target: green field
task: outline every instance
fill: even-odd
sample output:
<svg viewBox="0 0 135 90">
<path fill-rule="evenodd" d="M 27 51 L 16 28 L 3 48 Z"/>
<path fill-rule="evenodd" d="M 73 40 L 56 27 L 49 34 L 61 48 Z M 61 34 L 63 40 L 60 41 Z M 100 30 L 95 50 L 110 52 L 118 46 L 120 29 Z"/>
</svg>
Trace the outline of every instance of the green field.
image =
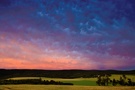
<svg viewBox="0 0 135 90">
<path fill-rule="evenodd" d="M 97 86 L 96 83 L 97 78 L 83 78 L 69 79 L 53 78 L 49 78 L 41 77 L 41 79 L 44 80 L 51 80 L 65 82 L 73 83 L 74 84 L 73 86 L 61 85 L 0 85 L 0 90 L 135 90 L 135 86 Z M 40 77 L 17 77 L 15 78 L 8 78 L 11 79 L 17 80 L 22 79 L 39 79 Z M 134 82 L 135 80 L 135 75 L 126 75 L 127 78 L 131 78 Z M 118 79 L 120 79 L 118 78 L 122 75 L 113 75 L 109 78 L 114 79 L 112 78 Z"/>
<path fill-rule="evenodd" d="M 41 77 L 41 79 L 44 80 L 50 80 L 59 81 L 67 83 L 73 83 L 74 85 L 83 86 L 97 86 L 96 82 L 97 78 L 82 78 L 68 79 L 54 78 L 49 78 Z M 9 78 L 12 79 L 16 80 L 23 79 L 39 79 L 40 77 L 17 77 L 15 78 Z M 114 78 L 118 80 L 119 79 L 121 75 L 113 75 L 109 78 L 111 79 L 115 79 Z M 133 82 L 134 81 L 135 83 L 135 75 L 126 75 L 127 78 L 131 78 Z"/>
<path fill-rule="evenodd" d="M 45 80 L 49 80 L 60 81 L 66 83 L 73 83 L 74 85 L 85 86 L 96 86 L 96 80 L 98 79 L 94 78 L 80 78 L 72 79 L 68 79 L 54 78 L 47 78 L 43 77 L 40 79 Z M 13 80 L 26 79 L 39 79 L 39 77 L 19 77 L 17 78 L 9 78 Z"/>
<path fill-rule="evenodd" d="M 114 86 L 116 87 L 110 86 L 65 86 L 61 85 L 63 86 L 57 85 L 1 85 L 0 88 L 0 90 L 135 90 L 135 87 L 131 87 L 125 86 L 124 87 L 120 86 Z"/>
</svg>

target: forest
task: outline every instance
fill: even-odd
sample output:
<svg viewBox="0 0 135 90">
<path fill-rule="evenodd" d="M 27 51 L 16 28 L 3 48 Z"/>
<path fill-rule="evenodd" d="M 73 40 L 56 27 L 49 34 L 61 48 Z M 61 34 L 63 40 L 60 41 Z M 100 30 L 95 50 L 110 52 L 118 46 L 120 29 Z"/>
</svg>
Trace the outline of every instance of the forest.
<svg viewBox="0 0 135 90">
<path fill-rule="evenodd" d="M 15 77 L 41 77 L 56 78 L 65 78 L 69 79 L 78 78 L 93 78 L 99 76 L 97 75 L 102 75 L 106 74 L 108 75 L 115 74 L 119 74 L 123 75 L 124 74 L 129 75 L 133 75 L 135 74 L 135 70 L 127 71 L 111 70 L 43 70 L 27 69 L 0 69 L 0 79 L 3 79 Z"/>
</svg>

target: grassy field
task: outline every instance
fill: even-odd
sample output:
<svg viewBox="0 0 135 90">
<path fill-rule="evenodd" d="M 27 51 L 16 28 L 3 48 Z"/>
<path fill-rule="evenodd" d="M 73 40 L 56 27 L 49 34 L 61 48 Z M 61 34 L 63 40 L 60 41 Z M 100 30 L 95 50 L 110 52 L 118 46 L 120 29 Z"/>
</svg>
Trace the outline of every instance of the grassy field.
<svg viewBox="0 0 135 90">
<path fill-rule="evenodd" d="M 126 86 L 128 87 L 124 86 L 126 87 L 118 86 L 114 86 L 116 87 L 110 86 L 67 86 L 53 85 L 1 85 L 0 88 L 0 90 L 135 90 L 135 87 L 130 87 Z"/>
<path fill-rule="evenodd" d="M 135 86 L 97 86 L 96 84 L 96 80 L 98 79 L 94 78 L 83 78 L 69 79 L 53 78 L 49 78 L 41 77 L 41 79 L 44 80 L 54 80 L 56 81 L 67 82 L 75 84 L 72 86 L 56 85 L 0 85 L 0 90 L 135 90 Z M 17 80 L 20 79 L 39 79 L 40 77 L 17 77 L 15 78 L 8 78 L 11 79 Z M 135 75 L 126 75 L 127 78 L 131 78 L 134 82 L 135 80 Z M 111 79 L 115 78 L 116 79 L 120 79 L 118 78 L 122 75 L 113 75 L 112 74 Z"/>
<path fill-rule="evenodd" d="M 43 77 L 40 79 L 45 80 L 49 80 L 60 81 L 66 83 L 73 83 L 74 85 L 85 86 L 96 86 L 96 80 L 98 79 L 94 78 L 80 78 L 72 79 L 68 79 L 54 78 L 47 78 Z M 39 79 L 39 77 L 19 77 L 17 78 L 9 78 L 13 80 L 26 79 Z"/>
<path fill-rule="evenodd" d="M 50 80 L 59 81 L 67 83 L 73 83 L 74 85 L 83 86 L 97 86 L 96 82 L 97 78 L 82 78 L 68 79 L 54 78 L 49 78 L 41 77 L 41 79 L 44 80 Z M 15 78 L 9 78 L 12 79 L 16 80 L 21 79 L 39 79 L 40 77 L 17 77 Z M 109 78 L 113 79 L 114 78 L 118 80 L 119 80 L 119 79 L 121 75 L 113 75 Z M 131 78 L 135 83 L 135 75 L 126 75 L 127 78 Z"/>
</svg>

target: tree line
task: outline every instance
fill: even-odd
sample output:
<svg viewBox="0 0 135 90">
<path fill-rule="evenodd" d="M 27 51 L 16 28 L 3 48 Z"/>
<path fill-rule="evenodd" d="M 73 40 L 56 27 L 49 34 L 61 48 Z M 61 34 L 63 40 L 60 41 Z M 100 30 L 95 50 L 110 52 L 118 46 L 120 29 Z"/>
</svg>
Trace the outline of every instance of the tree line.
<svg viewBox="0 0 135 90">
<path fill-rule="evenodd" d="M 135 82 L 134 82 L 129 78 L 125 77 L 127 76 L 123 74 L 124 75 L 120 76 L 119 80 L 115 79 L 115 78 L 111 80 L 109 75 L 105 74 L 103 75 L 98 75 L 96 83 L 98 84 L 96 85 L 102 86 L 106 86 L 110 85 L 117 86 L 115 85 L 128 86 L 135 86 Z"/>
<path fill-rule="evenodd" d="M 22 69 L 10 69 L 12 70 L 4 69 L 0 69 L 0 79 L 3 79 L 15 77 L 41 77 L 56 78 L 72 78 L 70 79 L 75 78 L 96 78 L 98 74 L 99 75 L 104 74 L 104 73 L 109 74 L 127 74 L 125 75 L 131 74 L 129 75 L 134 74 L 135 76 L 135 70 L 128 71 L 124 71 L 110 70 L 38 70 Z"/>
<path fill-rule="evenodd" d="M 0 81 L 0 85 L 4 85 L 15 84 L 34 84 L 47 85 L 74 85 L 71 83 L 64 83 L 59 81 L 49 80 L 42 80 L 41 78 L 39 79 L 28 79 L 14 80 L 10 80 L 12 79 L 6 80 L 2 80 Z"/>
</svg>

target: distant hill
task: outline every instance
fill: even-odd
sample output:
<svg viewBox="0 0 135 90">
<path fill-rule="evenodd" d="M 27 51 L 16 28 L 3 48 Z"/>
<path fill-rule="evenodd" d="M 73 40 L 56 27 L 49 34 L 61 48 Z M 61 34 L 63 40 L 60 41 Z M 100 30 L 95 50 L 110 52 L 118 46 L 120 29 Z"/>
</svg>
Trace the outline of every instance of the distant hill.
<svg viewBox="0 0 135 90">
<path fill-rule="evenodd" d="M 14 77 L 42 77 L 57 78 L 81 78 L 79 77 L 84 78 L 97 77 L 97 75 L 107 74 L 111 74 L 109 75 L 114 74 L 134 74 L 135 76 L 135 70 L 127 71 L 111 70 L 44 70 L 28 69 L 0 69 L 0 79 L 4 79 Z"/>
</svg>

